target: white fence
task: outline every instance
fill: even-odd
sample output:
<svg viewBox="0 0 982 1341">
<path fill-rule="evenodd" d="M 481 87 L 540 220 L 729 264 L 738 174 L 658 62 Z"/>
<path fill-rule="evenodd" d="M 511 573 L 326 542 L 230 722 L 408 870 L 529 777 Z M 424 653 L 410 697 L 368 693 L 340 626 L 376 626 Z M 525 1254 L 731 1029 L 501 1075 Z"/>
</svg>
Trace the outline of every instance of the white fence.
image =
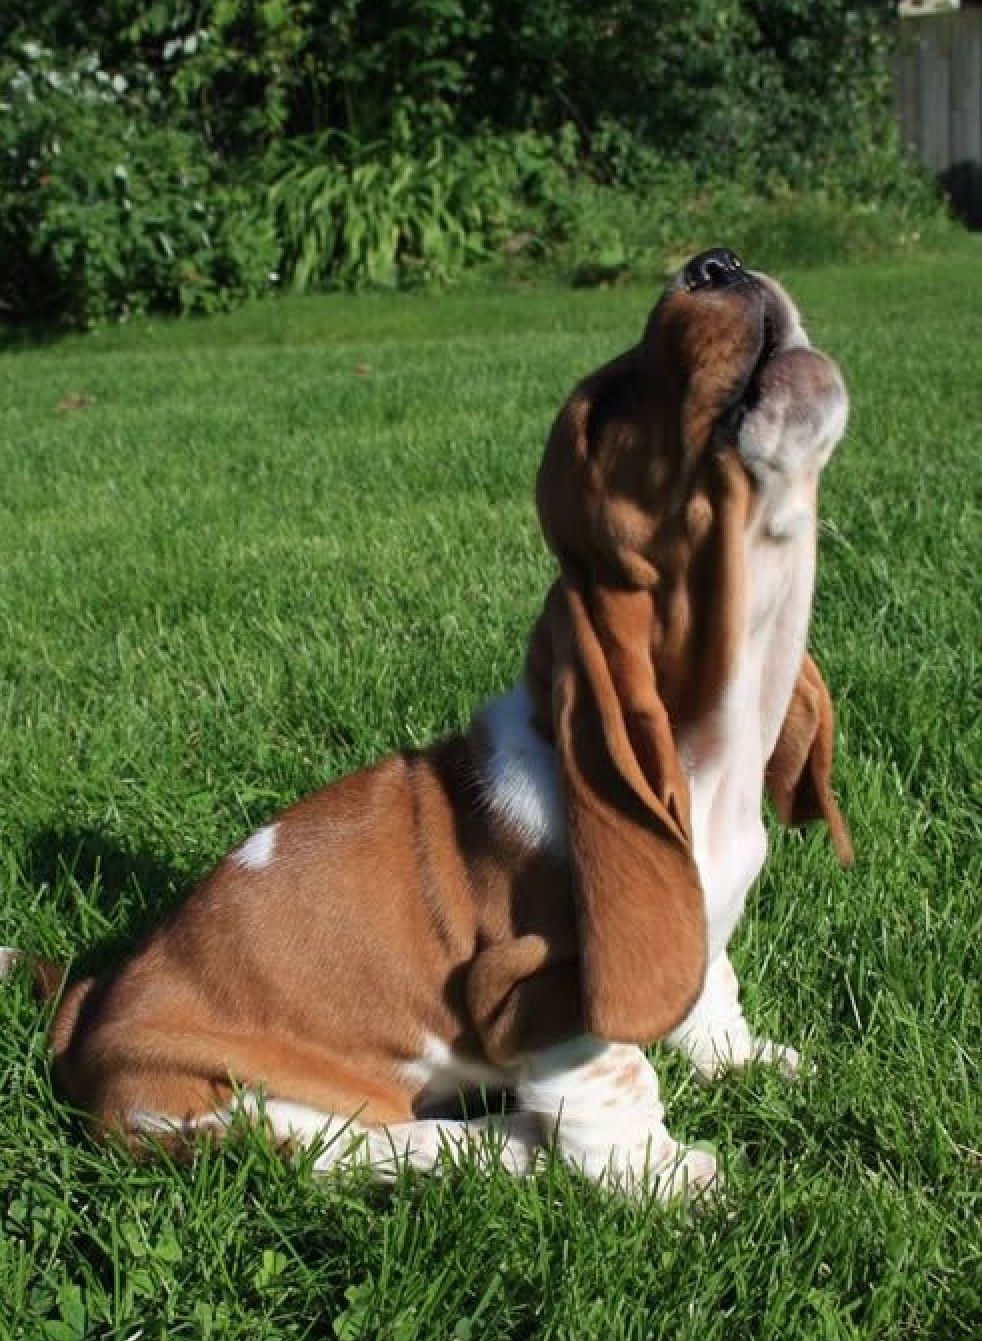
<svg viewBox="0 0 982 1341">
<path fill-rule="evenodd" d="M 895 84 L 897 113 L 906 145 L 926 166 L 941 177 L 957 208 L 977 224 L 982 224 L 982 8 L 972 7 L 945 13 L 927 14 L 902 20 L 902 42 L 896 65 Z"/>
</svg>

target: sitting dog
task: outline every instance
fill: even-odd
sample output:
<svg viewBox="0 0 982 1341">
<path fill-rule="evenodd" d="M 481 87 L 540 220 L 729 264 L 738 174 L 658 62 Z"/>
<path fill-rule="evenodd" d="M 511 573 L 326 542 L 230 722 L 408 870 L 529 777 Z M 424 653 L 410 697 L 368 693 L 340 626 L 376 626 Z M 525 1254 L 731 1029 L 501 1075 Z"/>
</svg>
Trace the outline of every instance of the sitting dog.
<svg viewBox="0 0 982 1341">
<path fill-rule="evenodd" d="M 815 569 L 817 481 L 847 423 L 847 395 L 836 365 L 811 347 L 793 303 L 779 285 L 720 248 L 693 258 L 659 298 L 639 344 L 577 385 L 554 423 L 537 478 L 538 517 L 560 568 L 532 635 L 521 682 L 478 712 L 465 734 L 388 758 L 293 805 L 237 847 L 122 966 L 65 989 L 50 1032 L 56 1086 L 101 1131 L 140 1144 L 224 1129 L 238 1111 L 266 1123 L 276 1140 L 317 1143 L 316 1167 L 326 1167 L 354 1144 L 377 1167 L 402 1159 L 433 1168 L 483 1124 L 433 1116 L 460 1091 L 507 1090 L 515 1107 L 499 1116 L 501 1159 L 522 1172 L 546 1143 L 583 1172 L 667 1196 L 705 1189 L 716 1177 L 711 1154 L 678 1146 L 667 1131 L 656 1075 L 640 1046 L 662 1039 L 683 1050 L 702 1075 L 762 1058 L 794 1070 L 797 1053 L 754 1035 L 743 1015 L 727 946 L 768 848 L 761 810 L 765 786 L 783 823 L 824 819 L 843 865 L 852 859 L 849 835 L 830 788 L 834 722 L 830 697 L 806 645 Z"/>
</svg>

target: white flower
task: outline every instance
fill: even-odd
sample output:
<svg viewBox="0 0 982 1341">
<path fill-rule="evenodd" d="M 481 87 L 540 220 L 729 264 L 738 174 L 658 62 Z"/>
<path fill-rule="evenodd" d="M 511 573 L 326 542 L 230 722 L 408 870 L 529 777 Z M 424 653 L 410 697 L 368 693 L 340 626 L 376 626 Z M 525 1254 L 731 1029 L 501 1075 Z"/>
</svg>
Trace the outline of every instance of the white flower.
<svg viewBox="0 0 982 1341">
<path fill-rule="evenodd" d="M 42 48 L 40 44 L 36 42 L 30 41 L 24 43 L 21 49 L 24 56 L 29 60 L 35 60 L 42 54 Z"/>
<path fill-rule="evenodd" d="M 116 93 L 121 95 L 126 91 L 128 84 L 124 76 L 120 74 L 117 74 L 112 77 L 112 88 Z"/>
</svg>

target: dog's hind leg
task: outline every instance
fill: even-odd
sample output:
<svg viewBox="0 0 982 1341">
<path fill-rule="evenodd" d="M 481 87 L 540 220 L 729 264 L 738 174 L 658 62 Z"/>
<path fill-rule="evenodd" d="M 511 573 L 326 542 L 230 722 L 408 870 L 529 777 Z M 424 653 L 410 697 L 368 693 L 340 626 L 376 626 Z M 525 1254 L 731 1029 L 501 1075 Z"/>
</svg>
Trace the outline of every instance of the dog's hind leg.
<svg viewBox="0 0 982 1341">
<path fill-rule="evenodd" d="M 455 1162 L 473 1159 L 482 1164 L 499 1162 L 506 1171 L 520 1177 L 531 1172 L 542 1143 L 538 1125 L 529 1114 L 511 1113 L 466 1120 L 425 1119 L 368 1127 L 355 1121 L 328 1115 L 298 1104 L 268 1098 L 260 1109 L 274 1139 L 288 1143 L 320 1145 L 314 1167 L 321 1173 L 349 1157 L 352 1162 L 367 1165 L 378 1178 L 392 1178 L 400 1166 L 406 1165 L 423 1172 L 439 1171 L 445 1159 Z"/>
<path fill-rule="evenodd" d="M 186 1143 L 203 1134 L 223 1135 L 239 1116 L 256 1125 L 264 1127 L 276 1144 L 315 1150 L 314 1171 L 322 1174 L 340 1165 L 367 1167 L 379 1180 L 390 1181 L 404 1165 L 425 1173 L 438 1172 L 445 1162 L 474 1160 L 484 1167 L 499 1162 L 506 1171 L 520 1177 L 532 1171 L 541 1142 L 538 1126 L 530 1115 L 514 1113 L 471 1120 L 425 1119 L 370 1127 L 352 1118 L 330 1114 L 300 1103 L 262 1096 L 246 1089 L 227 1106 L 187 1119 L 158 1113 L 131 1111 L 126 1122 L 128 1137 Z"/>
</svg>

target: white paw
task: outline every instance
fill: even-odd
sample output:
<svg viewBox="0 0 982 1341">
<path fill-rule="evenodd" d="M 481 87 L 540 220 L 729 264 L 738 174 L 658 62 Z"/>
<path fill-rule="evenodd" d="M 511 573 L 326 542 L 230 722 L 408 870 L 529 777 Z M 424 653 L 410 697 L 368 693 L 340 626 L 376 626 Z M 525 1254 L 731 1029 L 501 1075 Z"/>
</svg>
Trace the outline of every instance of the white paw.
<svg viewBox="0 0 982 1341">
<path fill-rule="evenodd" d="M 799 1052 L 793 1046 L 780 1044 L 768 1039 L 753 1039 L 755 1050 L 748 1061 L 759 1062 L 775 1066 L 783 1074 L 789 1078 L 794 1078 L 802 1073 L 802 1064 Z"/>
<path fill-rule="evenodd" d="M 512 1113 L 467 1121 L 430 1119 L 361 1130 L 354 1151 L 360 1162 L 369 1164 L 375 1176 L 383 1180 L 391 1179 L 402 1164 L 423 1172 L 438 1172 L 447 1157 L 452 1162 L 476 1161 L 481 1167 L 490 1168 L 500 1165 L 505 1171 L 517 1177 L 529 1176 L 535 1170 L 541 1149 L 540 1127 L 528 1114 Z"/>
<path fill-rule="evenodd" d="M 633 1198 L 653 1196 L 660 1201 L 694 1201 L 717 1193 L 721 1187 L 721 1178 L 714 1153 L 710 1149 L 678 1145 L 667 1133 L 654 1149 L 651 1141 L 632 1147 L 615 1146 L 604 1153 L 594 1152 L 592 1158 L 582 1159 L 564 1152 L 565 1158 L 589 1178 Z"/>
<path fill-rule="evenodd" d="M 704 1148 L 679 1146 L 671 1163 L 656 1172 L 650 1188 L 658 1199 L 666 1202 L 678 1200 L 697 1202 L 719 1195 L 723 1188 L 723 1181 L 715 1154 Z"/>
<path fill-rule="evenodd" d="M 787 1078 L 795 1078 L 802 1070 L 800 1055 L 794 1047 L 777 1043 L 769 1039 L 757 1037 L 749 1034 L 736 1036 L 726 1035 L 721 1038 L 708 1038 L 686 1049 L 698 1078 L 706 1083 L 716 1080 L 729 1071 L 742 1069 L 751 1064 L 760 1063 L 776 1066 Z"/>
</svg>

